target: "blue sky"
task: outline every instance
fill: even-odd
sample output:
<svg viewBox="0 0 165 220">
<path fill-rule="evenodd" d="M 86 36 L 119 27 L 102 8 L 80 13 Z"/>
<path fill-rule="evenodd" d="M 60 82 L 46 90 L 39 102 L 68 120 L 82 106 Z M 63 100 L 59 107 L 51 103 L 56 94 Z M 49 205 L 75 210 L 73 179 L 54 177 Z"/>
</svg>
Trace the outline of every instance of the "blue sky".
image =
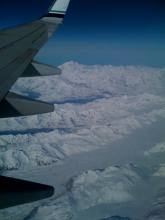
<svg viewBox="0 0 165 220">
<path fill-rule="evenodd" d="M 104 65 L 110 64 L 115 66 L 128 65 L 141 65 L 161 68 L 165 66 L 165 2 L 157 0 L 84 0 L 71 0 L 67 13 L 61 26 L 56 31 L 52 37 L 40 51 L 36 57 L 36 60 L 57 66 L 65 62 L 72 60 L 79 63 L 89 65 L 93 65 L 97 64 Z M 27 0 L 9 0 L 0 3 L 1 12 L 0 17 L 0 27 L 1 29 L 31 21 L 40 17 L 47 11 L 53 0 L 35 0 L 31 1 Z"/>
</svg>

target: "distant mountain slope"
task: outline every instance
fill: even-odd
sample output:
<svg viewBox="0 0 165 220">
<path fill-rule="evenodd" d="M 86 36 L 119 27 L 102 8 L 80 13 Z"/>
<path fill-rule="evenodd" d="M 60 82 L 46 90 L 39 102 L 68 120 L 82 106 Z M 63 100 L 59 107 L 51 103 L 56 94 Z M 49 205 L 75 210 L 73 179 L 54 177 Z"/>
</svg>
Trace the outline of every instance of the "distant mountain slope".
<svg viewBox="0 0 165 220">
<path fill-rule="evenodd" d="M 17 118 L 1 119 L 0 128 L 0 140 L 1 152 L 0 163 L 1 171 L 16 169 L 26 166 L 37 166 L 50 165 L 70 155 L 80 152 L 85 152 L 94 150 L 106 145 L 111 142 L 118 140 L 138 129 L 157 120 L 158 117 L 165 117 L 164 105 L 165 101 L 164 95 L 165 83 L 165 69 L 154 69 L 146 67 L 132 67 L 94 66 L 87 66 L 78 64 L 73 62 L 68 62 L 59 67 L 63 70 L 62 76 L 58 76 L 38 78 L 29 78 L 19 79 L 17 83 L 12 87 L 15 92 L 28 93 L 30 91 L 29 97 L 37 95 L 43 99 L 55 103 L 55 112 L 48 114 Z"/>
<path fill-rule="evenodd" d="M 47 214 L 47 219 L 58 220 L 78 220 L 82 219 L 91 220 L 92 213 L 100 214 L 98 219 L 124 219 L 119 216 L 129 216 L 125 219 L 148 220 L 157 219 L 163 219 L 163 210 L 165 202 L 164 178 L 165 166 L 164 162 L 165 154 L 165 69 L 157 69 L 145 67 L 114 67 L 110 65 L 106 66 L 87 66 L 72 62 L 68 62 L 60 66 L 63 71 L 61 76 L 38 78 L 29 78 L 19 79 L 11 90 L 19 93 L 54 103 L 56 109 L 53 113 L 16 118 L 0 119 L 0 173 L 6 175 L 28 179 L 35 181 L 40 181 L 46 184 L 53 184 L 56 189 L 56 193 L 54 197 L 43 202 L 22 206 L 20 212 L 19 207 L 0 212 L 0 219 L 45 219 L 43 214 Z M 140 207 L 140 210 L 135 207 Z"/>
</svg>

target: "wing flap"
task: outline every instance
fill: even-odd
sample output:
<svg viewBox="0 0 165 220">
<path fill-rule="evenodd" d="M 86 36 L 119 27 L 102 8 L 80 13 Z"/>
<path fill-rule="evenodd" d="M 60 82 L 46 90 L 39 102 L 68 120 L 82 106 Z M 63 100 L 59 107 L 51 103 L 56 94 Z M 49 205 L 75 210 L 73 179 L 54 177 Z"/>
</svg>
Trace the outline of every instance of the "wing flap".
<svg viewBox="0 0 165 220">
<path fill-rule="evenodd" d="M 16 117 L 20 116 L 24 116 L 38 114 L 46 113 L 55 111 L 54 110 L 54 105 L 44 102 L 36 100 L 16 94 L 12 92 L 9 92 L 5 98 L 1 101 L 0 106 L 0 118 Z"/>
<path fill-rule="evenodd" d="M 10 207 L 24 204 L 36 201 L 50 197 L 54 194 L 55 189 L 51 186 L 37 183 L 23 180 L 12 178 L 10 177 L 0 176 L 0 209 L 2 209 Z"/>
<path fill-rule="evenodd" d="M 21 76 L 22 77 L 34 77 L 43 76 L 60 75 L 62 72 L 62 70 L 58 68 L 48 65 L 35 61 L 32 61 L 31 64 L 29 64 L 28 68 L 25 70 Z"/>
</svg>

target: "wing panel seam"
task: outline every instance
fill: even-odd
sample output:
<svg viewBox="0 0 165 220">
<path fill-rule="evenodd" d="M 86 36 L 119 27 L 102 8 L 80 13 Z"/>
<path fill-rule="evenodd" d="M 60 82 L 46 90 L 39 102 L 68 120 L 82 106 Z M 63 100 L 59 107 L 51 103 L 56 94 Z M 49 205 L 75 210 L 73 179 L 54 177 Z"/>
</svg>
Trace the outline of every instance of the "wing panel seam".
<svg viewBox="0 0 165 220">
<path fill-rule="evenodd" d="M 27 35 L 23 37 L 18 40 L 15 41 L 11 43 L 6 45 L 6 46 L 0 48 L 0 51 L 3 51 L 3 49 L 7 49 L 5 48 L 11 46 L 17 42 L 18 42 L 23 39 L 29 36 L 41 28 L 45 26 L 45 24 L 40 27 L 34 30 L 34 31 Z"/>
</svg>

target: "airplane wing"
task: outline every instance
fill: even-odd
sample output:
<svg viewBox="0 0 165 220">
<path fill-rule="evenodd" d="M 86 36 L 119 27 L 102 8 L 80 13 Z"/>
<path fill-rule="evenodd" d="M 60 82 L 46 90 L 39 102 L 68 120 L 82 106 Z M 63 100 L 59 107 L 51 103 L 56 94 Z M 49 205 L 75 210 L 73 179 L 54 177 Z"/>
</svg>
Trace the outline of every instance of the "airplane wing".
<svg viewBox="0 0 165 220">
<path fill-rule="evenodd" d="M 34 57 L 40 49 L 51 36 L 62 21 L 66 12 L 70 0 L 56 0 L 50 8 L 51 8 L 47 14 L 41 18 L 35 21 L 1 31 L 0 32 L 0 118 L 12 117 L 44 113 L 54 111 L 54 106 L 50 104 L 19 95 L 9 91 L 12 86 L 19 77 L 29 77 L 61 74 L 61 70 L 57 68 L 40 63 L 33 60 Z M 23 180 L 2 176 L 0 174 L 0 209 L 2 209 L 47 198 L 54 194 L 54 188 L 50 186 Z"/>
<path fill-rule="evenodd" d="M 27 97 L 22 96 L 9 91 L 12 86 L 17 80 L 20 77 L 28 77 L 50 75 L 56 75 L 61 74 L 62 71 L 60 69 L 37 62 L 33 60 L 34 57 L 40 49 L 52 35 L 57 28 L 61 23 L 64 17 L 70 0 L 56 0 L 50 8 L 47 14 L 41 18 L 32 22 L 0 31 L 0 118 L 4 118 L 37 114 L 50 112 L 54 111 L 54 106 L 50 104 L 40 101 L 31 99 Z"/>
</svg>

